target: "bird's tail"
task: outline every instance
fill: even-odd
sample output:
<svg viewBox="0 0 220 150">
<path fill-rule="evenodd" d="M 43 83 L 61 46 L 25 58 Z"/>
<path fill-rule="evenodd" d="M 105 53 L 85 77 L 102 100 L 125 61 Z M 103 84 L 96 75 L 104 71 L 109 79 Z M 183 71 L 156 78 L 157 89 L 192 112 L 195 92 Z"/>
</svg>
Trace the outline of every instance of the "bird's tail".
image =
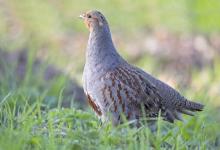
<svg viewBox="0 0 220 150">
<path fill-rule="evenodd" d="M 202 111 L 204 107 L 205 106 L 199 103 L 195 102 L 194 102 L 187 100 L 183 100 L 185 101 L 181 101 L 181 105 L 180 109 L 178 109 L 179 112 L 189 115 L 193 116 L 193 113 L 192 112 L 198 111 Z"/>
<path fill-rule="evenodd" d="M 204 107 L 205 106 L 199 103 L 194 102 L 186 100 L 185 104 L 185 108 L 191 111 L 202 111 Z"/>
</svg>

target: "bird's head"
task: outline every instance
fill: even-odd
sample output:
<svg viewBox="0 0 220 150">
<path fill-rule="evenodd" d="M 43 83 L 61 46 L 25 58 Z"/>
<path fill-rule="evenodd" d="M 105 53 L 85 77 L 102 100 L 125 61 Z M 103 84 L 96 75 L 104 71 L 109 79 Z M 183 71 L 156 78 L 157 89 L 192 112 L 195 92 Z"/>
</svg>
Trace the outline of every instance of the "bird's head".
<svg viewBox="0 0 220 150">
<path fill-rule="evenodd" d="M 90 32 L 94 30 L 95 29 L 100 29 L 106 26 L 107 24 L 107 22 L 103 14 L 100 12 L 96 10 L 91 10 L 93 11 L 89 11 L 79 16 L 79 17 L 83 19 L 86 26 L 90 31 Z"/>
</svg>

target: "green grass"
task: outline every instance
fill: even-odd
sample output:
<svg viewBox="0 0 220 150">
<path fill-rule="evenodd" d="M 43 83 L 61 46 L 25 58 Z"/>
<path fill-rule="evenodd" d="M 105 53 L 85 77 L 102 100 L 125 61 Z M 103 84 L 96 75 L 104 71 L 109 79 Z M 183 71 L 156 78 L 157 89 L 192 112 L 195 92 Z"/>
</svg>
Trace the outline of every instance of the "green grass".
<svg viewBox="0 0 220 150">
<path fill-rule="evenodd" d="M 124 124 L 117 127 L 112 127 L 111 125 L 107 124 L 101 126 L 99 120 L 95 117 L 93 113 L 85 111 L 77 110 L 73 108 L 68 109 L 56 108 L 42 111 L 40 108 L 42 105 L 42 97 L 35 98 L 35 103 L 29 105 L 27 101 L 23 106 L 18 105 L 18 100 L 28 101 L 28 98 L 18 93 L 10 93 L 4 97 L 4 101 L 1 102 L 1 110 L 0 114 L 1 122 L 0 135 L 1 133 L 0 142 L 0 149 L 4 150 L 35 149 L 145 149 L 153 146 L 157 149 L 163 149 L 165 142 L 170 144 L 170 149 L 215 149 L 219 148 L 219 123 L 215 119 L 215 112 L 210 110 L 210 108 L 206 108 L 206 110 L 195 117 L 189 117 L 185 118 L 185 122 L 178 122 L 174 124 L 165 123 L 161 119 L 158 123 L 158 131 L 155 133 L 151 133 L 147 127 L 148 126 L 143 126 L 139 129 L 129 127 L 128 124 Z"/>
</svg>

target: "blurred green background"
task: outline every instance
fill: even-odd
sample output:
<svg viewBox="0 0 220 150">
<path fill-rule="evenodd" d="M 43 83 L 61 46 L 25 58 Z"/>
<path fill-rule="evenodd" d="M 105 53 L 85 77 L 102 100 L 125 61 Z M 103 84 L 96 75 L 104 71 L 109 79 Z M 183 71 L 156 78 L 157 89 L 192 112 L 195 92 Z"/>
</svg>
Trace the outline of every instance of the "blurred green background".
<svg viewBox="0 0 220 150">
<path fill-rule="evenodd" d="M 51 149 L 67 148 L 56 143 L 56 136 L 49 137 L 48 143 L 41 142 L 44 137 L 43 127 L 39 126 L 36 130 L 43 132 L 39 135 L 31 132 L 40 124 L 49 118 L 53 120 L 56 115 L 64 119 L 68 113 L 73 119 L 86 120 L 94 119 L 94 114 L 88 109 L 81 85 L 81 80 L 85 57 L 85 51 L 89 34 L 83 23 L 77 16 L 87 11 L 94 9 L 101 11 L 106 17 L 110 25 L 114 42 L 120 54 L 129 62 L 138 66 L 177 89 L 188 98 L 198 101 L 206 105 L 204 112 L 200 114 L 199 120 L 187 119 L 189 124 L 177 125 L 179 129 L 189 126 L 192 131 L 179 133 L 173 138 L 168 138 L 171 143 L 180 137 L 179 143 L 190 142 L 189 136 L 194 133 L 194 128 L 189 125 L 197 122 L 199 127 L 204 126 L 208 128 L 203 132 L 196 129 L 196 134 L 192 143 L 205 149 L 207 148 L 214 149 L 220 145 L 220 138 L 218 129 L 220 121 L 219 111 L 220 107 L 220 0 L 158 0 L 150 1 L 114 0 L 110 1 L 104 0 L 93 1 L 89 0 L 64 0 L 0 0 L 0 119 L 0 135 L 9 135 L 4 139 L 0 138 L 0 149 L 12 149 L 11 144 L 13 138 L 21 136 L 17 149 L 30 148 L 28 144 L 43 148 L 48 144 Z M 108 149 L 116 148 L 120 145 L 126 144 L 115 139 L 116 134 L 112 133 L 113 137 L 107 138 L 99 135 L 96 144 L 88 144 L 70 143 L 65 139 L 66 145 L 84 149 L 86 144 L 92 146 L 100 144 L 112 145 Z M 79 136 L 68 138 L 78 140 L 84 130 L 76 126 Z M 97 119 L 95 125 L 85 126 L 94 133 L 98 124 Z M 44 116 L 35 123 L 31 118 Z M 79 108 L 84 110 L 77 114 L 72 111 Z M 196 138 L 205 136 L 197 144 Z M 48 133 L 56 133 L 49 128 Z M 29 123 L 23 123 L 26 117 Z M 128 141 L 133 138 L 126 135 Z M 68 110 L 60 110 L 66 106 Z M 107 128 L 105 134 L 110 133 Z M 42 113 L 47 113 L 45 117 Z M 14 136 L 13 132 L 18 132 Z M 133 145 L 129 148 L 133 149 Z"/>
<path fill-rule="evenodd" d="M 143 52 L 159 53 L 161 55 L 167 55 L 173 50 L 172 55 L 183 53 L 194 53 L 194 51 L 207 55 L 208 62 L 219 50 L 220 11 L 220 4 L 218 0 L 205 0 L 199 1 L 183 0 L 177 1 L 169 0 L 141 1 L 114 0 L 112 1 L 95 1 L 83 0 L 79 1 L 69 0 L 62 1 L 56 0 L 41 1 L 29 0 L 18 1 L 14 0 L 1 0 L 0 11 L 0 48 L 5 51 L 12 51 L 22 49 L 28 49 L 28 51 L 35 51 L 41 59 L 45 59 L 65 69 L 69 73 L 76 75 L 79 81 L 84 61 L 84 54 L 86 46 L 86 42 L 88 37 L 88 32 L 84 25 L 77 17 L 82 13 L 89 10 L 94 9 L 102 11 L 108 19 L 113 33 L 113 37 L 119 50 L 125 57 L 127 56 L 131 59 L 138 57 Z"/>
</svg>

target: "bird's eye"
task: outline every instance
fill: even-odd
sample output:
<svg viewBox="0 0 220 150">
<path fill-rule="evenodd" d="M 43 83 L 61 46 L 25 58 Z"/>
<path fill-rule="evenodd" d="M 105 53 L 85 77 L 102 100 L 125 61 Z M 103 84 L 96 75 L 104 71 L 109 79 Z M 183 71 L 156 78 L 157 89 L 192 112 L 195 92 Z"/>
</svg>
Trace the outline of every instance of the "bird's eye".
<svg viewBox="0 0 220 150">
<path fill-rule="evenodd" d="M 92 16 L 90 15 L 86 16 L 89 18 L 92 18 Z"/>
</svg>

